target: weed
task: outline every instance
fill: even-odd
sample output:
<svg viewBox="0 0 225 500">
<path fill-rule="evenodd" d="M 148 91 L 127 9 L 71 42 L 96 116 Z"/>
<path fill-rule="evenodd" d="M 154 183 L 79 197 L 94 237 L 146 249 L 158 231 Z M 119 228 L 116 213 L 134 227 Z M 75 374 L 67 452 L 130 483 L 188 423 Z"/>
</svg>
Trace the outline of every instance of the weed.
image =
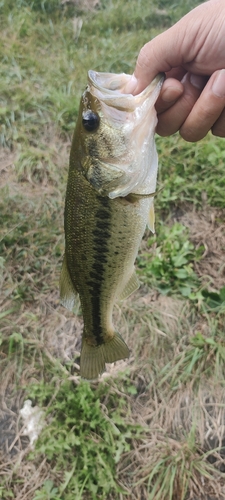
<svg viewBox="0 0 225 500">
<path fill-rule="evenodd" d="M 188 229 L 178 222 L 171 227 L 160 225 L 157 236 L 151 236 L 148 240 L 147 244 L 149 249 L 148 252 L 142 253 L 138 259 L 138 265 L 141 270 L 141 277 L 145 282 L 157 287 L 160 292 L 164 294 L 173 293 L 179 293 L 185 297 L 190 297 L 195 300 L 201 283 L 193 269 L 193 262 L 200 259 L 203 252 L 202 246 L 195 250 L 194 246 L 188 239 Z"/>
<path fill-rule="evenodd" d="M 120 412 L 115 408 L 111 410 L 110 414 L 105 414 L 99 398 L 101 387 L 94 392 L 89 383 L 83 382 L 76 387 L 65 381 L 60 386 L 56 392 L 52 401 L 52 388 L 48 387 L 47 393 L 39 386 L 35 386 L 29 390 L 29 395 L 45 405 L 51 397 L 51 402 L 47 412 L 52 415 L 49 424 L 43 430 L 36 447 L 37 454 L 42 454 L 55 463 L 54 471 L 62 471 L 67 463 L 66 470 L 57 482 L 59 498 L 68 491 L 68 484 L 70 493 L 67 493 L 66 499 L 80 498 L 80 492 L 86 493 L 91 492 L 93 500 L 114 491 L 115 496 L 121 489 L 116 482 L 116 466 L 122 454 L 130 449 L 130 440 L 133 434 L 137 433 L 135 426 L 127 425 L 119 415 L 124 404 L 120 405 Z M 44 498 L 45 484 L 40 491 L 36 493 L 35 499 Z M 52 491 L 53 484 L 48 483 L 48 487 Z"/>
<path fill-rule="evenodd" d="M 225 309 L 225 287 L 222 287 L 219 291 L 219 293 L 206 290 L 203 289 L 202 291 L 202 295 L 204 299 L 205 303 L 209 309 L 216 309 L 221 311 Z"/>
<path fill-rule="evenodd" d="M 178 207 L 182 208 L 188 202 L 201 209 L 205 205 L 224 207 L 225 201 L 224 180 L 224 153 L 222 145 L 222 140 L 209 135 L 207 139 L 191 145 L 183 141 L 178 135 L 168 138 L 157 138 L 157 146 L 159 154 L 159 188 L 163 188 L 162 189 L 156 199 L 156 206 L 167 214 L 169 209 Z M 167 153 L 165 156 L 165 149 Z"/>
<path fill-rule="evenodd" d="M 58 488 L 54 487 L 54 485 L 53 481 L 49 480 L 46 480 L 40 490 L 35 492 L 35 495 L 33 500 L 60 500 L 61 498 L 62 497 L 58 496 L 59 491 Z"/>
</svg>

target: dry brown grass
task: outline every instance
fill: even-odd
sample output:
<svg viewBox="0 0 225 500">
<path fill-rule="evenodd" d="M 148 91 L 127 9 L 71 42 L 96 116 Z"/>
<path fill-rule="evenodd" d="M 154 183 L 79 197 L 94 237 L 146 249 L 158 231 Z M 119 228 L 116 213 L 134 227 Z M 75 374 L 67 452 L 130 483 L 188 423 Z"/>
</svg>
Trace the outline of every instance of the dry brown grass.
<svg viewBox="0 0 225 500">
<path fill-rule="evenodd" d="M 127 404 L 133 409 L 128 419 L 146 429 L 145 440 L 134 440 L 131 451 L 124 454 L 117 468 L 118 480 L 126 488 L 128 500 L 147 499 L 148 478 L 161 457 L 165 457 L 169 465 L 172 457 L 178 457 L 188 470 L 190 464 L 196 462 L 194 473 L 189 479 L 189 499 L 206 499 L 206 493 L 210 492 L 211 498 L 224 498 L 225 490 L 221 475 L 225 465 L 222 449 L 225 441 L 225 394 L 223 386 L 216 379 L 202 380 L 196 392 L 191 383 L 172 394 L 167 387 L 158 385 L 159 371 L 178 354 L 181 348 L 180 340 L 193 336 L 196 328 L 204 330 L 204 319 L 197 313 L 193 316 L 187 303 L 176 298 L 160 296 L 154 291 L 142 286 L 139 291 L 126 301 L 115 306 L 114 322 L 131 349 L 131 358 L 109 366 L 101 379 L 112 385 L 112 391 L 118 391 L 118 397 L 127 397 Z M 2 382 L 1 387 L 0 440 L 1 444 L 0 474 L 7 476 L 10 485 L 14 474 L 21 480 L 21 487 L 16 482 L 15 493 L 16 500 L 30 499 L 46 478 L 53 477 L 50 465 L 45 460 L 35 463 L 26 459 L 29 446 L 27 437 L 23 436 L 23 429 L 19 411 L 23 403 L 25 389 L 31 383 L 46 378 L 46 359 L 51 364 L 58 363 L 62 372 L 77 384 L 79 371 L 79 353 L 81 344 L 82 320 L 77 306 L 77 315 L 70 313 L 59 305 L 59 295 L 57 286 L 61 258 L 52 260 L 48 253 L 44 256 L 45 284 L 43 288 L 43 273 L 37 276 L 25 273 L 22 279 L 25 284 L 28 279 L 32 300 L 25 302 L 19 312 L 14 311 L 2 319 L 3 342 L 0 361 Z M 191 236 L 196 242 L 199 230 L 199 243 L 207 241 L 207 251 L 196 271 L 216 276 L 220 287 L 222 277 L 217 269 L 222 269 L 220 251 L 224 243 L 224 224 L 216 232 L 216 238 L 210 237 L 211 221 L 205 216 L 195 215 L 194 224 L 190 224 Z M 22 196 L 25 208 L 31 198 L 39 218 L 44 196 L 54 196 L 54 186 L 40 188 L 28 183 L 17 184 L 13 171 L 13 154 L 3 158 L 2 165 L 5 186 L 8 178 L 10 192 Z M 19 268 L 15 266 L 15 255 L 11 253 L 8 267 L 3 268 L 0 313 L 14 307 L 12 292 L 18 284 Z M 116 386 L 118 373 L 129 369 L 129 378 L 136 388 L 136 395 L 127 395 Z M 181 500 L 187 478 L 178 467 L 174 480 L 174 500 Z M 14 330 L 21 335 L 23 340 L 15 342 L 9 365 L 6 340 Z M 205 466 L 208 476 L 204 477 L 197 465 L 202 463 L 202 455 L 217 447 L 210 458 L 211 464 L 205 458 Z M 66 364 L 75 358 L 74 371 L 72 375 L 67 372 Z M 188 441 L 193 428 L 195 433 L 194 447 Z M 32 252 L 28 252 L 27 259 L 33 260 Z M 181 222 L 190 221 L 190 213 Z M 36 228 L 30 230 L 30 239 Z M 59 240 L 63 246 L 63 234 Z M 209 265 L 210 254 L 214 258 Z M 14 279 L 10 278 L 14 268 Z M 28 216 L 34 219 L 29 211 Z"/>
<path fill-rule="evenodd" d="M 85 12 L 94 10 L 95 9 L 99 7 L 100 7 L 101 3 L 100 0 L 61 0 L 61 5 L 65 6 L 66 5 L 70 4 Z"/>
<path fill-rule="evenodd" d="M 196 388 L 189 382 L 172 392 L 168 384 L 160 385 L 160 372 L 166 364 L 172 362 L 198 330 L 208 337 L 211 332 L 207 319 L 196 310 L 194 314 L 188 302 L 172 297 L 162 296 L 142 284 L 139 291 L 115 307 L 114 320 L 116 326 L 131 349 L 131 355 L 129 359 L 108 366 L 101 380 L 111 386 L 111 390 L 120 397 L 125 398 L 131 410 L 128 421 L 145 428 L 145 438 L 133 440 L 131 450 L 124 454 L 117 467 L 118 481 L 126 490 L 128 500 L 148 499 L 148 479 L 163 456 L 168 470 L 172 463 L 181 460 L 174 478 L 174 491 L 173 500 L 181 500 L 188 480 L 188 499 L 206 500 L 208 492 L 212 499 L 223 499 L 225 494 L 224 483 L 222 478 L 225 467 L 223 448 L 225 441 L 225 394 L 223 385 L 214 376 L 208 380 L 204 378 Z M 32 461 L 26 459 L 30 449 L 28 438 L 23 435 L 23 426 L 19 412 L 23 404 L 26 388 L 32 383 L 53 377 L 47 367 L 57 364 L 60 372 L 75 383 L 79 383 L 79 357 L 83 322 L 78 303 L 75 315 L 65 310 L 59 303 L 58 281 L 63 251 L 63 202 L 61 194 L 51 181 L 41 185 L 26 181 L 18 183 L 14 166 L 15 156 L 12 152 L 1 156 L 1 177 L 3 189 L 8 189 L 9 200 L 17 195 L 20 205 L 19 210 L 24 210 L 30 222 L 25 257 L 27 271 L 22 272 L 19 255 L 21 250 L 20 240 L 13 248 L 6 248 L 9 263 L 2 269 L 1 280 L 0 313 L 10 312 L 0 320 L 3 339 L 0 354 L 1 381 L 0 408 L 0 475 L 8 478 L 8 483 L 12 488 L 13 476 L 17 479 L 14 489 L 15 500 L 31 500 L 35 492 L 48 477 L 57 482 L 57 477 L 46 460 Z M 224 267 L 225 225 L 218 222 L 225 215 L 222 211 L 211 209 L 203 214 L 188 212 L 181 217 L 181 222 L 189 227 L 192 241 L 205 247 L 203 259 L 195 265 L 196 272 L 212 283 L 214 288 L 219 289 L 224 283 Z M 35 233 L 43 234 L 43 240 L 47 238 L 46 229 L 38 225 L 45 210 L 54 213 L 54 223 L 58 230 L 52 237 L 44 255 L 40 257 L 40 270 L 35 271 Z M 130 382 L 136 387 L 136 395 L 129 395 L 123 386 L 123 376 L 118 387 L 117 381 L 120 373 L 128 370 Z M 22 304 L 15 301 L 14 290 L 25 284 L 29 291 Z M 59 168 L 68 156 L 68 143 L 57 157 Z M 17 223 L 1 228 L 3 238 L 17 227 Z M 62 255 L 52 257 L 52 250 L 58 245 Z M 67 364 L 74 360 L 73 373 L 67 371 Z M 194 462 L 193 474 L 188 478 L 188 470 Z M 156 488 L 155 500 L 163 498 Z M 194 444 L 189 440 L 194 428 Z M 13 332 L 19 336 L 10 341 Z M 55 207 L 54 200 L 56 196 L 59 201 Z M 7 354 L 11 341 L 11 355 Z M 103 412 L 107 404 L 103 398 Z"/>
<path fill-rule="evenodd" d="M 69 470 L 67 462 L 64 470 L 55 467 L 56 458 L 51 461 L 43 454 L 33 457 L 20 412 L 33 384 L 46 390 L 50 385 L 52 393 L 43 406 L 48 408 L 57 401 L 57 392 L 66 379 L 73 383 L 74 394 L 80 386 L 79 360 L 83 322 L 78 303 L 74 314 L 67 311 L 59 303 L 58 282 L 64 248 L 63 215 L 66 180 L 71 135 L 80 94 L 84 86 L 86 69 L 94 66 L 99 70 L 132 72 L 137 50 L 137 36 L 139 46 L 166 26 L 167 19 L 163 12 L 173 19 L 172 10 L 158 10 L 151 2 L 143 8 L 142 2 L 129 3 L 107 2 L 96 0 L 61 0 L 47 18 L 41 1 L 35 15 L 31 8 L 6 9 L 2 29 L 3 83 L 5 87 L 1 110 L 5 125 L 1 130 L 4 147 L 0 151 L 0 218 L 0 241 L 3 250 L 0 256 L 0 497 L 4 500 L 32 500 L 45 481 L 51 479 L 57 488 L 65 481 L 65 473 Z M 169 500 L 168 488 L 173 470 L 174 478 L 171 500 L 195 500 L 224 499 L 225 391 L 221 370 L 215 370 L 217 351 L 209 345 L 204 346 L 199 364 L 194 365 L 189 377 L 182 377 L 187 366 L 183 363 L 186 355 L 194 350 L 191 342 L 198 332 L 206 339 L 215 338 L 223 349 L 224 314 L 202 309 L 181 298 L 161 295 L 150 286 L 143 286 L 125 302 L 117 304 L 114 311 L 114 323 L 131 349 L 130 358 L 107 366 L 107 370 L 98 382 L 90 385 L 94 394 L 101 388 L 100 405 L 105 419 L 115 425 L 111 416 L 114 406 L 120 406 L 121 428 L 140 426 L 127 439 L 128 446 L 116 466 L 116 478 L 127 494 L 118 494 L 117 500 L 149 500 L 155 484 L 153 500 Z M 192 172 L 187 171 L 187 162 L 195 170 L 194 162 L 200 163 L 197 153 L 207 162 L 208 152 L 189 145 L 186 153 L 181 142 L 171 150 L 171 144 L 164 138 L 161 144 L 162 165 L 167 157 L 172 160 L 168 170 L 172 176 L 168 183 L 169 191 L 175 190 L 177 214 L 164 213 L 173 196 L 165 195 L 162 213 L 169 219 L 168 224 L 178 221 L 190 228 L 190 240 L 197 246 L 204 245 L 204 257 L 193 265 L 201 281 L 212 290 L 219 291 L 225 282 L 224 252 L 225 242 L 224 209 L 211 208 L 204 202 L 199 213 L 188 204 L 185 213 L 179 197 L 190 200 Z M 184 193 L 178 190 L 174 173 L 178 166 L 179 175 L 187 175 L 189 186 Z M 54 409 L 46 418 L 48 425 L 58 410 Z M 164 478 L 168 479 L 163 492 L 159 490 Z M 91 493 L 84 493 L 83 500 L 92 500 Z M 223 160 L 222 151 L 215 163 L 220 165 Z M 150 487 L 147 482 L 153 473 L 154 477 Z M 101 19 L 97 21 L 97 14 L 102 7 Z M 116 500 L 114 492 L 106 500 Z M 210 152 L 217 155 L 220 145 Z M 181 369 L 175 371 L 179 360 Z M 196 177 L 202 175 L 197 168 Z M 146 12 L 150 5 L 151 16 Z M 221 188 L 217 195 L 222 199 Z M 67 493 L 60 495 L 67 500 Z M 199 378 L 199 366 L 203 370 Z"/>
<path fill-rule="evenodd" d="M 206 206 L 202 212 L 188 211 L 178 220 L 184 225 L 189 228 L 190 234 L 190 238 L 197 247 L 203 245 L 205 250 L 202 259 L 194 264 L 195 270 L 202 279 L 202 281 L 212 289 L 220 289 L 224 286 L 225 280 L 225 263 L 224 259 L 225 243 L 225 210 L 218 209 Z"/>
</svg>

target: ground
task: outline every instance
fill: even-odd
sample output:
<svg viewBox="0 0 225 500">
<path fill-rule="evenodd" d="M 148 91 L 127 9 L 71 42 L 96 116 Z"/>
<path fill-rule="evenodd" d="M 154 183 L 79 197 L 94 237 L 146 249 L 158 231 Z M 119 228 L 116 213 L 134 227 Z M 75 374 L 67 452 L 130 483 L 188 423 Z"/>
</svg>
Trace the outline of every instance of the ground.
<svg viewBox="0 0 225 500">
<path fill-rule="evenodd" d="M 170 25 L 197 2 L 180 2 L 174 10 L 166 0 L 153 5 L 148 2 L 91 2 L 24 2 L 19 0 L 12 3 L 4 1 L 1 7 L 1 66 L 2 72 L 0 110 L 1 124 L 0 179 L 0 343 L 0 498 L 22 500 L 122 499 L 137 500 L 224 499 L 224 409 L 225 399 L 224 376 L 225 273 L 224 256 L 225 247 L 224 140 L 210 136 L 195 144 L 186 143 L 178 136 L 156 139 L 159 156 L 158 194 L 155 201 L 156 235 L 146 231 L 136 263 L 141 284 L 140 289 L 126 300 L 114 306 L 114 323 L 131 350 L 130 358 L 110 365 L 97 383 L 88 383 L 79 379 L 79 363 L 83 319 L 78 301 L 73 312 L 69 312 L 60 305 L 58 284 L 64 249 L 63 214 L 70 145 L 81 94 L 86 84 L 86 69 L 131 72 L 139 49 L 145 41 Z M 20 412 L 27 399 L 45 411 L 45 425 L 35 446 L 32 450 Z"/>
</svg>

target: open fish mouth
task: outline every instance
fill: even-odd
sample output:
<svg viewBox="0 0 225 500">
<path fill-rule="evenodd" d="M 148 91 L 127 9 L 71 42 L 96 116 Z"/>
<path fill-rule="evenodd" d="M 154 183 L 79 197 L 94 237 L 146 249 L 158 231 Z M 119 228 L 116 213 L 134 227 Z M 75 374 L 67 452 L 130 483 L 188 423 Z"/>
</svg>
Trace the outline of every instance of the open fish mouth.
<svg viewBox="0 0 225 500">
<path fill-rule="evenodd" d="M 118 109 L 131 111 L 140 106 L 149 98 L 151 97 L 151 102 L 146 103 L 148 107 L 151 106 L 151 103 L 155 103 L 164 80 L 164 74 L 160 73 L 139 95 L 135 95 L 124 93 L 123 90 L 132 76 L 124 73 L 116 74 L 100 72 L 96 72 L 92 70 L 88 70 L 88 78 L 91 92 L 100 100 L 106 103 L 110 106 L 115 107 Z"/>
<path fill-rule="evenodd" d="M 100 157 L 100 161 L 105 163 L 109 170 L 111 165 L 123 174 L 119 178 L 119 184 L 112 189 L 107 195 L 112 199 L 120 196 L 124 197 L 131 193 L 140 194 L 145 194 L 155 191 L 157 170 L 158 162 L 154 139 L 154 133 L 157 122 L 157 117 L 154 105 L 160 92 L 164 79 L 164 74 L 159 74 L 139 95 L 125 94 L 123 90 L 130 79 L 132 75 L 122 74 L 116 74 L 97 72 L 90 70 L 88 73 L 88 83 L 87 90 L 98 103 L 100 119 L 112 130 L 116 130 L 123 137 L 126 153 L 115 152 L 114 158 Z"/>
</svg>

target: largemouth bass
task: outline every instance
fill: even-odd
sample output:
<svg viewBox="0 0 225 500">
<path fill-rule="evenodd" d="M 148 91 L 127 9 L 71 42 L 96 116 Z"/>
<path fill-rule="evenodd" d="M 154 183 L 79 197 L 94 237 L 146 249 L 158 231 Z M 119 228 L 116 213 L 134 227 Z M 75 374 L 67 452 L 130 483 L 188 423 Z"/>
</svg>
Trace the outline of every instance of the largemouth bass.
<svg viewBox="0 0 225 500">
<path fill-rule="evenodd" d="M 81 98 L 79 114 L 72 143 L 65 207 L 65 254 L 61 274 L 60 285 L 61 303 L 72 311 L 78 292 L 80 299 L 84 322 L 80 363 L 80 375 L 87 379 L 94 379 L 105 370 L 105 364 L 129 357 L 129 349 L 112 324 L 112 314 L 115 301 L 127 297 L 140 286 L 134 270 L 134 263 L 147 223 L 154 232 L 154 214 L 153 201 L 156 184 L 158 162 L 154 139 L 154 133 L 157 120 L 154 106 L 163 82 L 163 75 L 159 75 L 143 92 L 136 96 L 124 94 L 122 90 L 130 79 L 130 75 L 99 73 L 89 70 L 87 87 Z"/>
</svg>

